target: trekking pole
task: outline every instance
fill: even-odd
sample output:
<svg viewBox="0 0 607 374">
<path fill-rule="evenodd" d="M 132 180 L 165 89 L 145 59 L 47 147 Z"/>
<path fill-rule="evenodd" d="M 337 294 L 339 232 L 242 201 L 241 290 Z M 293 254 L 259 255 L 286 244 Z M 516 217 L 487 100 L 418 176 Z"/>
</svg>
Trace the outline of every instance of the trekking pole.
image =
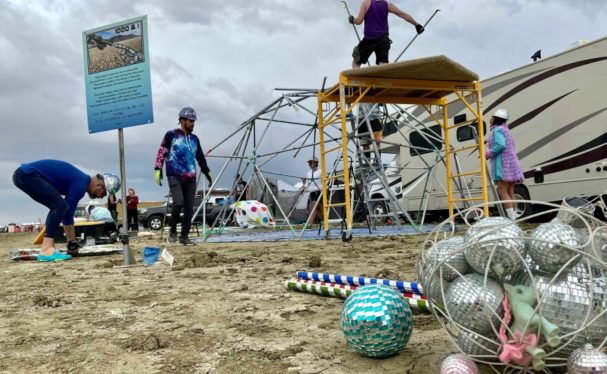
<svg viewBox="0 0 607 374">
<path fill-rule="evenodd" d="M 169 204 L 171 196 L 171 192 L 169 188 L 169 194 L 167 195 L 167 199 L 166 203 L 165 212 L 162 219 L 161 229 L 161 234 L 160 238 L 161 242 L 163 240 L 163 236 L 165 224 L 165 222 L 167 218 Z"/>
<path fill-rule="evenodd" d="M 202 236 L 203 240 L 206 240 L 206 202 L 204 198 L 203 199 L 201 203 L 203 205 L 202 208 L 202 216 L 203 214 L 202 221 L 202 229 L 203 233 Z M 206 180 L 203 180 L 203 191 L 205 191 L 205 196 L 206 194 Z"/>
<path fill-rule="evenodd" d="M 412 39 L 406 46 L 403 50 L 398 56 L 395 60 L 394 62 L 397 62 L 404 53 L 415 40 L 420 34 L 418 34 L 416 33 Z M 426 27 L 433 18 L 440 10 L 441 9 L 436 9 L 432 15 L 430 17 L 425 23 L 423 26 L 425 30 Z"/>
<path fill-rule="evenodd" d="M 355 24 L 352 24 L 352 26 L 355 32 L 359 43 L 360 43 L 361 40 L 359 35 Z M 341 1 L 344 5 L 347 12 L 349 18 L 351 15 L 347 4 L 346 1 Z"/>
</svg>

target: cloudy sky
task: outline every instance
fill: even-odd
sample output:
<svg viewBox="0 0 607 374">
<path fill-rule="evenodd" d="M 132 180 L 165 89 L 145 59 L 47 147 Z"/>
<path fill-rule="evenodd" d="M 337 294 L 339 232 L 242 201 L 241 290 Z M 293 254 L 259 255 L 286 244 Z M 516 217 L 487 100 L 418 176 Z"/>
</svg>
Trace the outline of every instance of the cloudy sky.
<svg viewBox="0 0 607 374">
<path fill-rule="evenodd" d="M 338 0 L 186 0 L 124 1 L 102 0 L 40 1 L 0 0 L 0 129 L 0 224 L 44 220 L 46 209 L 31 200 L 12 184 L 12 173 L 19 164 L 45 158 L 67 160 L 89 173 L 104 172 L 119 173 L 117 131 L 88 134 L 84 88 L 82 31 L 147 14 L 154 113 L 154 124 L 124 129 L 128 185 L 136 189 L 141 200 L 161 200 L 168 190 L 154 185 L 153 170 L 156 152 L 164 133 L 176 126 L 177 114 L 182 106 L 193 106 L 199 114 L 196 130 L 205 150 L 216 145 L 244 121 L 281 95 L 274 88 L 319 88 L 325 76 L 329 85 L 335 83 L 339 72 L 349 67 L 356 36 L 348 23 L 343 3 Z M 497 0 L 393 1 L 423 24 L 437 8 L 441 10 L 407 51 L 403 59 L 444 54 L 486 78 L 529 62 L 534 51 L 541 49 L 544 57 L 560 52 L 580 39 L 594 40 L 607 36 L 607 4 L 602 0 Z M 306 168 L 305 162 L 311 151 L 280 157 L 265 167 L 268 171 L 304 176 Z M 260 149 L 277 149 L 303 134 L 301 127 L 292 125 L 269 130 Z M 393 59 L 414 36 L 414 27 L 394 16 L 390 17 Z M 218 155 L 230 154 L 241 135 L 236 135 L 213 151 Z M 216 175 L 222 167 L 224 159 L 209 159 L 212 172 Z M 231 165 L 219 184 L 226 186 L 233 180 L 234 170 Z M 347 0 L 350 10 L 358 11 L 361 0 Z M 311 122 L 304 110 L 290 116 Z"/>
</svg>

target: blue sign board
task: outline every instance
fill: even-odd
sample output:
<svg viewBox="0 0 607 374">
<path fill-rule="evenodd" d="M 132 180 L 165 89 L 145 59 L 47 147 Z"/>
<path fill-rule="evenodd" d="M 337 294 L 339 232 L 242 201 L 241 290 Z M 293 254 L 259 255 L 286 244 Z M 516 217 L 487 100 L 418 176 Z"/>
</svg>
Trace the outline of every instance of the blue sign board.
<svg viewBox="0 0 607 374">
<path fill-rule="evenodd" d="M 153 114 L 147 31 L 147 15 L 82 32 L 83 34 L 84 66 L 87 112 L 89 133 L 99 132 L 152 123 L 153 119 Z"/>
</svg>

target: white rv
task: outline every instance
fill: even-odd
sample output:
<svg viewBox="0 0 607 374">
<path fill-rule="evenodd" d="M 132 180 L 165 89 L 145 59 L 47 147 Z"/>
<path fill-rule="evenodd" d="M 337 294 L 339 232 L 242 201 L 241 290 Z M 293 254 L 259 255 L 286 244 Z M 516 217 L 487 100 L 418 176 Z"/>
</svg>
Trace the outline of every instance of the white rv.
<svg viewBox="0 0 607 374">
<path fill-rule="evenodd" d="M 603 91 L 607 86 L 607 37 L 565 51 L 482 81 L 482 104 L 486 123 L 485 134 L 489 131 L 489 116 L 498 108 L 507 108 L 510 114 L 510 127 L 516 142 L 516 148 L 526 177 L 524 184 L 516 186 L 518 198 L 552 202 L 560 202 L 566 196 L 592 196 L 605 194 L 607 190 L 607 96 Z M 446 173 L 444 165 L 438 165 L 433 176 L 434 183 L 425 183 L 428 179 L 427 163 L 436 165 L 436 152 L 429 151 L 419 157 L 412 148 L 400 147 L 399 158 L 402 179 L 395 190 L 404 210 L 412 211 L 448 209 L 447 194 L 440 185 L 446 186 Z M 400 131 L 385 137 L 387 141 L 421 147 L 429 147 L 427 141 L 420 137 L 418 131 L 402 127 Z M 472 124 L 449 130 L 454 148 L 471 145 L 474 141 Z M 433 122 L 425 110 L 419 107 L 411 112 L 419 122 L 414 125 L 416 129 L 427 132 L 431 129 L 443 137 L 440 126 Z M 478 153 L 459 153 L 459 160 L 463 170 L 479 169 Z M 456 103 L 448 107 L 450 125 L 466 121 L 463 105 Z M 481 189 L 480 176 L 468 177 L 463 184 L 472 190 Z M 534 208 L 528 204 L 519 204 L 516 211 L 520 215 L 529 215 Z M 432 142 L 439 147 L 444 147 L 441 143 Z"/>
</svg>

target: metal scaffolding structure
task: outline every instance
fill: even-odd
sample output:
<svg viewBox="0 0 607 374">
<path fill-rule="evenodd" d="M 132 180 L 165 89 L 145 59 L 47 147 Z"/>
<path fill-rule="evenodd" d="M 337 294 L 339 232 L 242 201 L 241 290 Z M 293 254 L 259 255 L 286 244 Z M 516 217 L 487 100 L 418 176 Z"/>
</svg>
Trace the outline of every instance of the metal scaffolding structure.
<svg viewBox="0 0 607 374">
<path fill-rule="evenodd" d="M 370 231 L 386 217 L 399 227 L 401 216 L 413 227 L 424 222 L 426 207 L 421 201 L 416 223 L 402 204 L 411 186 L 396 186 L 386 179 L 386 168 L 379 153 L 382 149 L 407 150 L 416 154 L 421 148 L 410 143 L 408 136 L 414 133 L 425 140 L 434 156 L 434 162 L 423 161 L 426 165 L 423 171 L 424 178 L 417 178 L 415 185 L 424 182 L 427 190 L 436 184 L 449 195 L 449 213 L 452 218 L 455 210 L 468 207 L 473 201 L 488 202 L 486 173 L 479 173 L 485 168 L 482 112 L 480 108 L 480 84 L 475 80 L 422 80 L 375 76 L 359 76 L 375 72 L 380 66 L 341 72 L 338 84 L 328 89 L 276 88 L 280 96 L 244 122 L 240 126 L 207 152 L 207 157 L 226 160 L 204 198 L 205 202 L 209 200 L 210 192 L 227 171 L 245 176 L 249 185 L 253 180 L 267 191 L 268 202 L 276 207 L 276 220 L 280 227 L 288 227 L 293 239 L 300 239 L 311 223 L 306 221 L 299 230 L 289 220 L 294 207 L 283 209 L 268 180 L 268 176 L 280 176 L 299 179 L 305 176 L 270 168 L 282 157 L 301 158 L 302 153 L 321 159 L 322 195 L 314 204 L 322 204 L 324 236 L 329 238 L 330 224 L 339 222 L 343 228 L 342 239 L 349 241 L 355 212 L 362 210 Z M 372 142 L 371 158 L 366 156 L 357 130 L 366 120 L 365 115 L 351 116 L 359 103 L 384 104 L 382 121 L 402 136 L 397 140 Z M 452 148 L 449 141 L 449 131 L 460 126 L 470 125 L 473 121 L 478 124 L 479 136 L 476 146 L 480 154 L 480 171 L 461 171 L 456 154 L 465 150 Z M 422 106 L 443 129 L 442 134 L 430 133 L 428 124 L 419 122 L 403 104 Z M 472 120 L 456 124 L 449 124 L 448 108 L 455 100 L 472 114 Z M 203 236 L 208 232 L 220 235 L 235 212 L 226 204 L 209 230 L 203 230 Z M 388 195 L 385 207 L 390 211 L 379 214 L 370 209 L 369 200 L 375 200 L 370 192 L 371 186 L 382 189 Z M 477 172 L 484 182 L 480 197 L 473 197 L 467 188 L 466 177 Z M 444 164 L 449 172 L 446 185 L 435 179 L 436 167 Z M 402 174 L 408 173 L 406 165 L 399 165 L 394 172 Z M 400 63 L 410 67 L 410 60 L 389 65 L 398 67 Z M 439 117 L 435 116 L 436 108 L 443 114 Z M 233 181 L 231 191 L 235 188 L 237 181 Z"/>
<path fill-rule="evenodd" d="M 328 209 L 336 206 L 345 206 L 346 230 L 343 235 L 343 240 L 350 240 L 352 227 L 352 218 L 350 189 L 346 188 L 344 202 L 333 204 L 327 201 L 328 182 L 336 178 L 342 178 L 346 186 L 350 186 L 350 171 L 347 146 L 348 142 L 347 116 L 352 114 L 353 109 L 358 103 L 392 104 L 413 104 L 423 106 L 435 122 L 441 126 L 442 138 L 445 148 L 444 160 L 447 172 L 447 191 L 449 203 L 449 216 L 453 218 L 457 203 L 467 203 L 476 201 L 484 203 L 483 214 L 488 217 L 488 207 L 487 180 L 484 145 L 483 114 L 481 108 L 481 89 L 478 76 L 444 56 L 434 57 L 358 69 L 346 70 L 339 75 L 339 83 L 325 91 L 318 91 L 318 115 L 321 132 L 320 140 L 325 232 L 329 233 L 329 220 Z M 474 124 L 478 127 L 477 140 L 474 145 L 455 149 L 450 144 L 450 133 L 454 128 Z M 479 174 L 482 186 L 480 196 L 468 196 L 454 197 L 454 188 L 462 190 L 461 178 Z M 466 171 L 460 170 L 457 160 L 457 153 L 473 149 L 479 152 L 480 166 L 478 170 Z M 341 125 L 341 145 L 328 147 L 324 144 L 323 129 L 338 119 Z M 456 124 L 449 124 L 448 106 L 453 104 L 457 101 L 472 114 L 472 120 Z M 342 174 L 334 176 L 326 174 L 326 156 L 333 152 L 340 152 L 338 158 L 342 164 Z M 324 103 L 335 103 L 335 109 L 329 112 L 326 121 L 323 107 Z M 437 119 L 430 107 L 434 105 L 439 107 L 442 117 Z M 404 208 L 401 212 L 412 225 L 413 221 Z M 398 206 L 399 202 L 391 194 L 390 198 Z"/>
</svg>

